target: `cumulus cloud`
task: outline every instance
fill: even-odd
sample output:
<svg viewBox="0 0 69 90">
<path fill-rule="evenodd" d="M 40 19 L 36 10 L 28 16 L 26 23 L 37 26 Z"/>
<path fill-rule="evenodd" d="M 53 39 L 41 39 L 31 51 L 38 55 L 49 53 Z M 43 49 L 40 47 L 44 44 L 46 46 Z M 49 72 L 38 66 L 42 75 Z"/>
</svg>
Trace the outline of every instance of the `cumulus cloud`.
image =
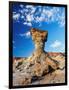
<svg viewBox="0 0 69 90">
<path fill-rule="evenodd" d="M 20 16 L 20 13 L 14 13 L 13 15 L 13 19 L 16 20 L 18 20 Z"/>
<path fill-rule="evenodd" d="M 55 41 L 49 46 L 53 48 L 57 48 L 61 46 L 63 44 L 59 41 L 57 40 Z"/>
<path fill-rule="evenodd" d="M 23 34 L 18 34 L 22 37 L 24 37 L 29 38 L 31 34 L 30 35 L 30 31 L 27 32 Z"/>
<path fill-rule="evenodd" d="M 62 41 L 56 40 L 52 43 L 51 42 L 50 48 L 54 50 L 54 51 L 65 52 L 65 47 L 64 43 L 60 42 Z"/>
</svg>

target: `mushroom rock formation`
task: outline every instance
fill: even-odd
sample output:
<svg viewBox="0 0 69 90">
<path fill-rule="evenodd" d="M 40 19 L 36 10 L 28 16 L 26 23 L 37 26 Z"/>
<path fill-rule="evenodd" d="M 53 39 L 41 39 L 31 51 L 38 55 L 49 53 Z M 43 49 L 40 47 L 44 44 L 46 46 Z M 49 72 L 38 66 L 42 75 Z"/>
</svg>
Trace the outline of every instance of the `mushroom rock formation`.
<svg viewBox="0 0 69 90">
<path fill-rule="evenodd" d="M 50 71 L 49 66 L 53 69 L 56 70 L 57 70 L 57 69 L 59 66 L 58 60 L 56 60 L 52 59 L 50 55 L 44 51 L 45 42 L 47 42 L 48 31 L 45 31 L 41 30 L 43 31 L 33 28 L 32 28 L 30 32 L 31 32 L 32 39 L 34 43 L 35 47 L 35 49 L 31 56 L 25 59 L 22 58 L 22 62 L 20 59 L 19 63 L 17 60 L 16 62 L 18 62 L 18 63 L 16 67 L 13 69 L 16 70 L 14 74 L 13 75 L 13 81 L 14 87 L 16 84 L 17 86 L 19 82 L 20 85 L 31 84 L 31 82 L 33 79 L 33 77 L 43 77 L 41 76 L 45 75 Z M 65 65 L 63 63 L 63 66 L 61 68 Z"/>
<path fill-rule="evenodd" d="M 48 32 L 47 31 L 43 31 L 33 28 L 31 30 L 32 40 L 34 41 L 35 47 L 35 53 L 38 54 L 41 52 L 45 52 L 44 51 L 45 42 L 47 41 Z"/>
<path fill-rule="evenodd" d="M 47 31 L 43 31 L 33 28 L 31 30 L 32 40 L 33 40 L 35 45 L 35 49 L 39 50 L 38 49 L 44 50 L 44 46 L 46 41 L 47 41 L 48 32 Z"/>
<path fill-rule="evenodd" d="M 35 71 L 37 75 L 38 76 L 40 76 L 44 73 L 48 73 L 49 71 L 48 66 L 50 66 L 54 69 L 56 69 L 58 67 L 58 63 L 56 61 L 52 60 L 51 61 L 51 57 L 50 59 L 47 54 L 44 50 L 45 42 L 47 42 L 48 31 L 43 31 L 42 29 L 42 31 L 38 29 L 32 28 L 31 31 L 32 39 L 34 42 L 35 46 L 35 50 L 32 57 L 32 61 L 34 62 L 35 60 L 35 62 L 34 66 L 35 70 L 33 68 L 33 71 Z M 39 66 L 41 68 L 39 69 L 38 69 Z M 39 63 L 39 64 L 38 65 L 38 63 Z M 39 74 L 37 74 L 37 73 L 38 73 Z M 36 68 L 36 67 L 37 67 L 37 68 Z"/>
<path fill-rule="evenodd" d="M 48 32 L 46 31 L 42 31 L 38 29 L 32 28 L 31 31 L 32 39 L 35 45 L 35 50 L 30 59 L 31 59 L 31 63 L 33 63 L 34 67 L 33 65 L 33 69 L 34 75 L 39 76 L 41 76 L 43 73 L 45 69 L 47 72 L 48 68 L 46 62 L 46 54 L 44 50 L 45 43 L 47 40 Z"/>
</svg>

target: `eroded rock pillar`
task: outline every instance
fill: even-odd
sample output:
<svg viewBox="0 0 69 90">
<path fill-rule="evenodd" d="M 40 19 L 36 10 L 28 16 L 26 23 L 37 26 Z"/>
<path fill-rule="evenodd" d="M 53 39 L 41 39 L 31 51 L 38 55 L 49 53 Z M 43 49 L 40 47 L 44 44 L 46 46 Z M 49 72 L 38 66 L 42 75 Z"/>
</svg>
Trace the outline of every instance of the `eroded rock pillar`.
<svg viewBox="0 0 69 90">
<path fill-rule="evenodd" d="M 39 54 L 39 52 L 43 52 L 44 50 L 45 43 L 47 40 L 48 32 L 46 31 L 42 31 L 38 29 L 32 28 L 31 30 L 32 40 L 34 41 L 35 47 L 35 53 Z"/>
</svg>

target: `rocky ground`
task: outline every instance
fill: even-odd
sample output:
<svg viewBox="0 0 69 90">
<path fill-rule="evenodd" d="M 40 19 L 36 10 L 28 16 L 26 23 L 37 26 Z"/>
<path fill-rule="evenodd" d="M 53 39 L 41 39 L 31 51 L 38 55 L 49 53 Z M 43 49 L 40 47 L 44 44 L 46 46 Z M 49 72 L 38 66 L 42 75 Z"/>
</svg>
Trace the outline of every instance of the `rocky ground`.
<svg viewBox="0 0 69 90">
<path fill-rule="evenodd" d="M 32 40 L 34 41 L 35 45 L 35 50 L 30 57 L 26 58 L 19 57 L 18 59 L 18 57 L 14 57 L 13 60 L 13 86 L 18 86 L 31 85 L 46 84 L 51 84 L 60 83 L 64 83 L 65 81 L 65 54 L 63 53 L 49 52 L 45 52 L 44 49 L 45 42 L 47 41 L 47 37 L 48 33 L 47 31 L 42 31 L 35 29 L 31 29 Z"/>
<path fill-rule="evenodd" d="M 55 71 L 53 68 L 49 67 L 48 66 L 49 70 L 46 72 L 44 68 L 46 66 L 43 65 L 42 67 L 42 65 L 37 63 L 37 62 L 33 64 L 34 63 L 30 63 L 26 61 L 26 58 L 18 58 L 20 59 L 14 58 L 13 71 L 13 86 L 17 86 L 22 85 L 20 86 L 25 85 L 30 85 L 45 84 L 49 84 L 60 83 L 64 83 L 65 81 L 65 56 L 61 53 L 59 53 L 55 56 L 51 56 L 51 59 L 55 58 L 54 59 L 54 60 L 59 62 L 59 69 L 58 67 Z M 53 52 L 52 54 L 54 54 Z"/>
</svg>

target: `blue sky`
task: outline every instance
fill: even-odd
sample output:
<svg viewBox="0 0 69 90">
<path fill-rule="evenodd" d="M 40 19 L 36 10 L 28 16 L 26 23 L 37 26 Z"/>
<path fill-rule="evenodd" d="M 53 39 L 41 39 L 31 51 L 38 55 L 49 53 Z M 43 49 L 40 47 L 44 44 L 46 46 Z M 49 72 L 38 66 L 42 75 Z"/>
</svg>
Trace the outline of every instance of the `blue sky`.
<svg viewBox="0 0 69 90">
<path fill-rule="evenodd" d="M 39 6 L 41 5 L 37 6 L 29 5 L 17 4 L 18 3 L 14 4 L 13 5 L 12 9 L 13 29 L 13 42 L 12 40 L 13 44 L 13 56 L 20 57 L 27 57 L 31 55 L 35 48 L 34 45 L 34 41 L 33 43 L 32 38 L 30 34 L 30 30 L 33 26 L 33 28 L 37 28 L 41 30 L 47 30 L 48 32 L 48 39 L 46 43 L 45 44 L 45 51 L 50 52 L 65 52 L 65 8 L 63 7 L 46 6 Z"/>
</svg>

